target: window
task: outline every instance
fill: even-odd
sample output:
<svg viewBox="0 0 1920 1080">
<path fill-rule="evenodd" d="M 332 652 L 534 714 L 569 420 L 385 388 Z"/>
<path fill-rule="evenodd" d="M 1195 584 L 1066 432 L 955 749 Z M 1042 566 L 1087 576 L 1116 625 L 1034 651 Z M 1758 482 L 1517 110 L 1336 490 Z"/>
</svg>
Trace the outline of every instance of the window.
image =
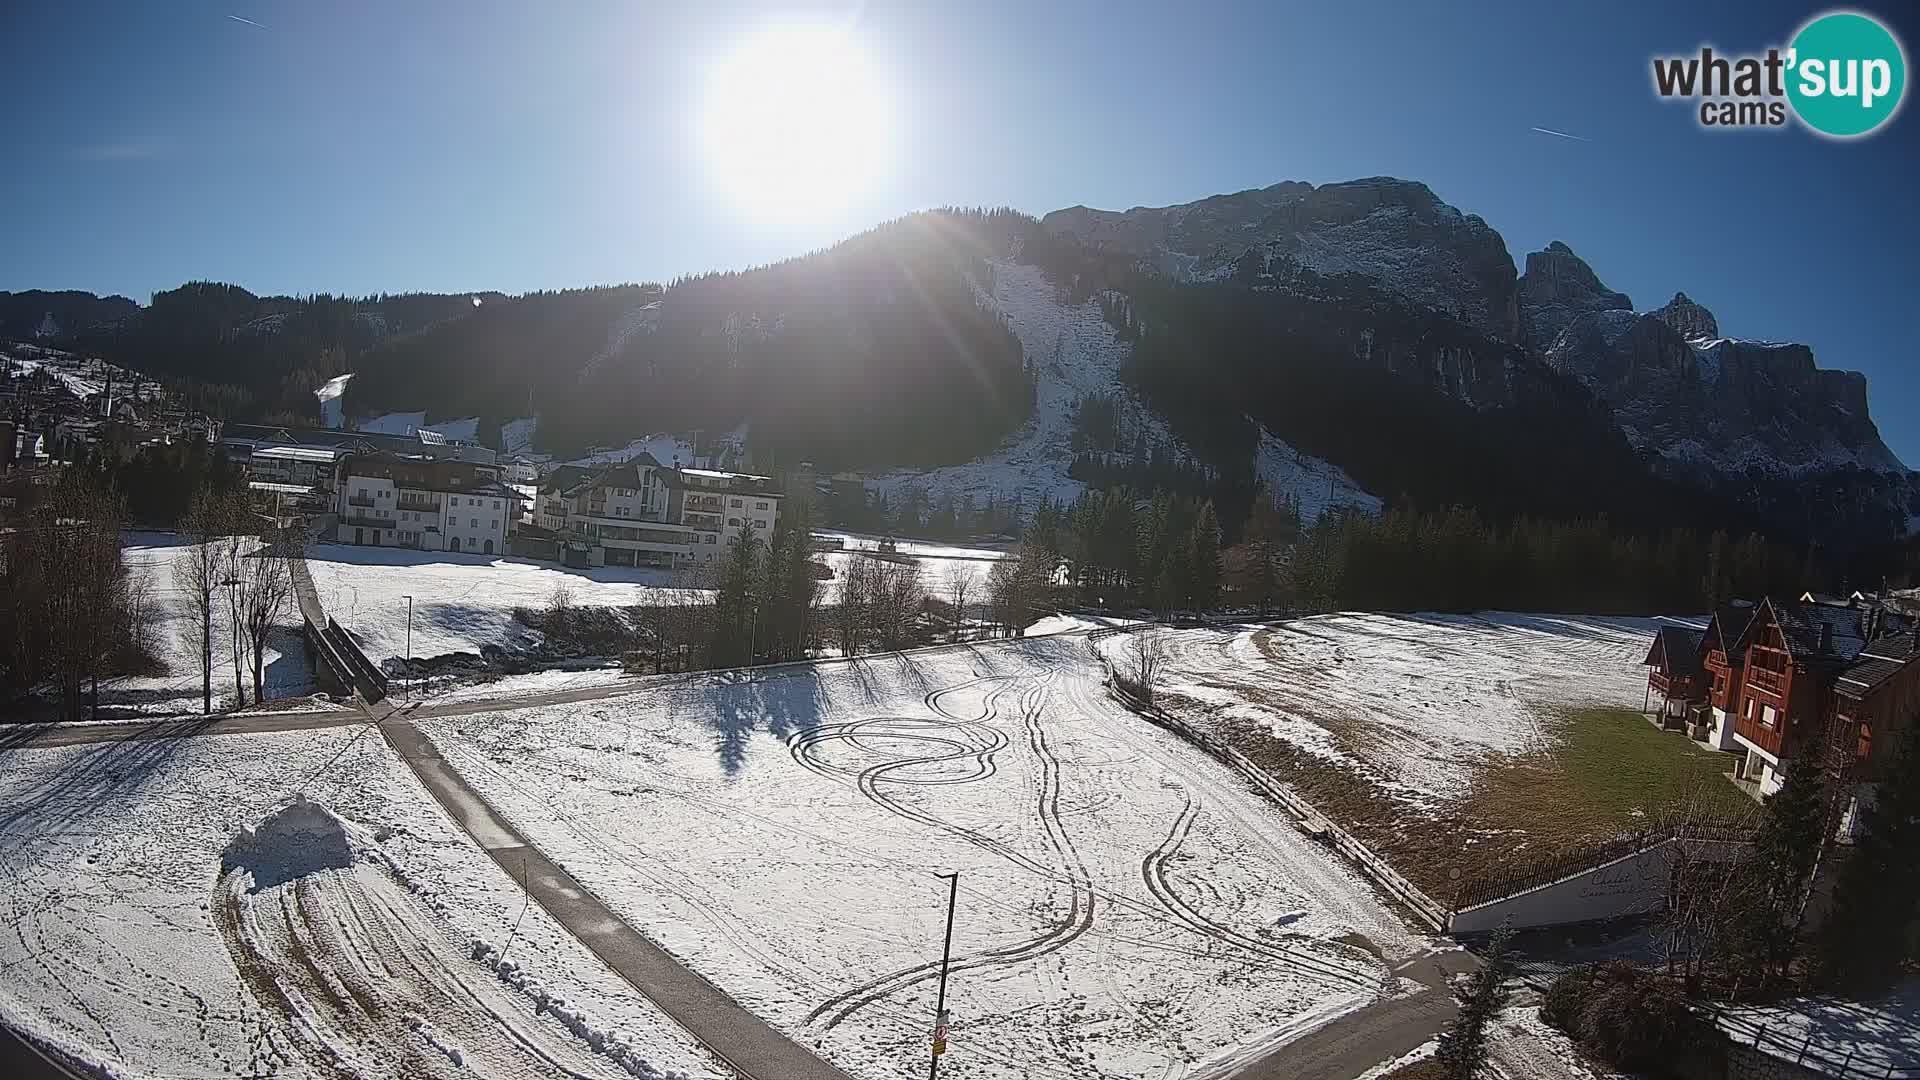
<svg viewBox="0 0 1920 1080">
<path fill-rule="evenodd" d="M 710 545 L 716 543 L 716 536 L 712 534 L 709 534 L 704 536 L 704 542 Z"/>
<path fill-rule="evenodd" d="M 478 528 L 478 518 L 470 518 L 470 528 Z"/>
<path fill-rule="evenodd" d="M 728 526 L 737 528 L 742 526 L 741 519 L 734 517 L 728 519 Z"/>
<path fill-rule="evenodd" d="M 730 506 L 736 508 L 742 507 L 744 504 L 742 499 L 736 498 L 730 500 Z"/>
<path fill-rule="evenodd" d="M 753 521 L 753 526 L 758 529 L 765 529 L 768 523 L 763 519 L 757 519 Z"/>
<path fill-rule="evenodd" d="M 489 527 L 491 531 L 499 531 L 499 522 L 497 518 L 490 521 Z"/>
<path fill-rule="evenodd" d="M 501 501 L 496 499 L 492 501 L 492 509 L 497 511 L 501 509 Z"/>
<path fill-rule="evenodd" d="M 761 510 L 766 510 L 770 507 L 767 501 L 758 501 L 756 504 L 756 509 Z"/>
</svg>

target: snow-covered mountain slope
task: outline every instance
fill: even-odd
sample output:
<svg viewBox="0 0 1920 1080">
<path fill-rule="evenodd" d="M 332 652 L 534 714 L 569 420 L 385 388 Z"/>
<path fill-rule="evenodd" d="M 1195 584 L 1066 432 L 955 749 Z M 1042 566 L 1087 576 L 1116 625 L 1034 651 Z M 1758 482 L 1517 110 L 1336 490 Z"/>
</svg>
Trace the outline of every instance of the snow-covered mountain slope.
<svg viewBox="0 0 1920 1080">
<path fill-rule="evenodd" d="M 1502 237 L 1482 219 L 1442 202 L 1423 184 L 1382 176 L 1319 186 L 1294 182 L 1167 207 L 1104 211 L 1078 206 L 1047 214 L 1041 225 L 1053 233 L 1071 236 L 1090 247 L 1131 255 L 1165 275 L 1185 281 L 1218 281 L 1246 271 L 1270 272 L 1291 264 L 1325 275 L 1359 274 L 1415 305 L 1446 312 L 1496 338 L 1516 339 L 1515 269 Z"/>
<path fill-rule="evenodd" d="M 1017 500 L 1029 511 L 1042 500 L 1071 501 L 1085 486 L 1066 475 L 1073 456 L 1073 426 L 1077 405 L 1088 397 L 1105 396 L 1121 404 L 1125 427 L 1141 432 L 1148 444 L 1169 447 L 1179 457 L 1192 456 L 1157 413 L 1136 400 L 1119 375 L 1132 346 L 1120 339 L 1095 300 L 1069 304 L 1038 267 L 1008 259 L 992 260 L 991 292 L 985 297 L 1019 339 L 1036 372 L 1036 401 L 1032 418 L 993 454 L 969 463 L 926 471 L 901 470 L 879 478 L 874 485 L 890 494 L 909 487 L 921 488 L 936 502 L 951 495 L 958 503 L 980 507 Z M 1319 459 L 1300 454 L 1283 441 L 1263 432 L 1255 466 L 1272 493 L 1295 498 L 1309 521 L 1330 506 L 1348 505 L 1377 510 L 1381 500 L 1357 487 L 1342 471 Z"/>
</svg>

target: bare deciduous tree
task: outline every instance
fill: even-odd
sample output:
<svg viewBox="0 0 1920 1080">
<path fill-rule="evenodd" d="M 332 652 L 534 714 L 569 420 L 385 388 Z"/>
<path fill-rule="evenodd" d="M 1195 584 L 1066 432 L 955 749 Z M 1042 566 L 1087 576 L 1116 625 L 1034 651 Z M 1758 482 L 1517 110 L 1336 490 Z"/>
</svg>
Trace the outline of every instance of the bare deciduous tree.
<svg viewBox="0 0 1920 1080">
<path fill-rule="evenodd" d="M 953 611 L 953 636 L 956 641 L 964 639 L 967 622 L 967 606 L 969 597 L 977 581 L 977 572 L 971 567 L 964 567 L 951 574 L 948 585 L 948 593 Z"/>
<path fill-rule="evenodd" d="M 183 595 L 197 625 L 193 633 L 193 646 L 200 657 L 203 680 L 203 713 L 212 711 L 212 677 L 216 603 L 213 595 L 221 586 L 224 565 L 219 542 L 224 533 L 227 510 L 224 500 L 212 489 L 203 489 L 195 497 L 180 525 L 180 531 L 187 540 L 189 551 L 175 563 L 173 586 Z"/>
<path fill-rule="evenodd" d="M 882 650 L 896 650 L 912 645 L 912 631 L 924 608 L 926 596 L 921 579 L 922 573 L 919 561 L 889 562 L 876 563 L 874 578 L 875 586 L 868 609 L 868 620 Z"/>
<path fill-rule="evenodd" d="M 1147 703 L 1152 702 L 1166 662 L 1167 653 L 1164 638 L 1152 628 L 1130 633 L 1125 652 L 1125 669 L 1120 676 L 1126 689 Z"/>
</svg>

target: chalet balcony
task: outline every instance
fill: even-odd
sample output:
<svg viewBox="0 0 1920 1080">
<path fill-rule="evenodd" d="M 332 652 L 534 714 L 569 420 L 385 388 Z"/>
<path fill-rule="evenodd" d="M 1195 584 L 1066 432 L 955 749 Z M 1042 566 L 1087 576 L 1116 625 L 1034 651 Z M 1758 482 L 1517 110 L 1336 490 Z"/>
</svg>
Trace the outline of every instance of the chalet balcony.
<svg viewBox="0 0 1920 1080">
<path fill-rule="evenodd" d="M 722 519 L 720 515 L 688 512 L 683 514 L 681 524 L 693 528 L 712 530 L 717 531 L 722 527 Z"/>
<path fill-rule="evenodd" d="M 347 502 L 349 506 L 354 507 L 373 508 L 376 504 L 375 498 L 369 496 L 361 496 L 355 495 L 348 497 Z"/>
<path fill-rule="evenodd" d="M 397 502 L 397 508 L 404 510 L 438 513 L 443 509 L 443 501 L 436 499 L 410 498 L 402 496 Z"/>
<path fill-rule="evenodd" d="M 1789 673 L 1750 665 L 1745 672 L 1745 685 L 1751 691 L 1756 692 L 1768 698 L 1776 705 L 1784 706 L 1789 679 Z"/>
<path fill-rule="evenodd" d="M 376 518 L 371 515 L 361 515 L 348 513 L 339 517 L 339 523 L 343 525 L 381 529 L 395 529 L 395 523 L 392 519 Z"/>
<path fill-rule="evenodd" d="M 724 508 L 724 500 L 721 496 L 709 495 L 696 495 L 688 494 L 684 500 L 684 510 L 692 511 L 722 512 Z"/>
<path fill-rule="evenodd" d="M 1649 672 L 1648 681 L 1650 690 L 1655 694 L 1678 699 L 1687 699 L 1696 696 L 1701 688 L 1699 681 L 1692 676 L 1678 676 L 1657 670 Z"/>
</svg>

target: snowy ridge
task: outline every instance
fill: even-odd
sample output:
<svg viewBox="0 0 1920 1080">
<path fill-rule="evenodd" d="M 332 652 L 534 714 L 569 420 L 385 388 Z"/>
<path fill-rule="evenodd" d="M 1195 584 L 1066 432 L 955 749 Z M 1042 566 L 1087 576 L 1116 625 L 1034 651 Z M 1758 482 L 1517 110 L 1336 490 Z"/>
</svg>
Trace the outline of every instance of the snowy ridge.
<svg viewBox="0 0 1920 1080">
<path fill-rule="evenodd" d="M 570 460 L 567 464 L 586 467 L 620 464 L 645 454 L 651 456 L 662 465 L 671 466 L 676 459 L 684 466 L 695 462 L 694 446 L 679 437 L 665 433 L 655 433 L 630 441 L 625 447 L 614 449 L 600 449 L 581 457 Z"/>
</svg>

